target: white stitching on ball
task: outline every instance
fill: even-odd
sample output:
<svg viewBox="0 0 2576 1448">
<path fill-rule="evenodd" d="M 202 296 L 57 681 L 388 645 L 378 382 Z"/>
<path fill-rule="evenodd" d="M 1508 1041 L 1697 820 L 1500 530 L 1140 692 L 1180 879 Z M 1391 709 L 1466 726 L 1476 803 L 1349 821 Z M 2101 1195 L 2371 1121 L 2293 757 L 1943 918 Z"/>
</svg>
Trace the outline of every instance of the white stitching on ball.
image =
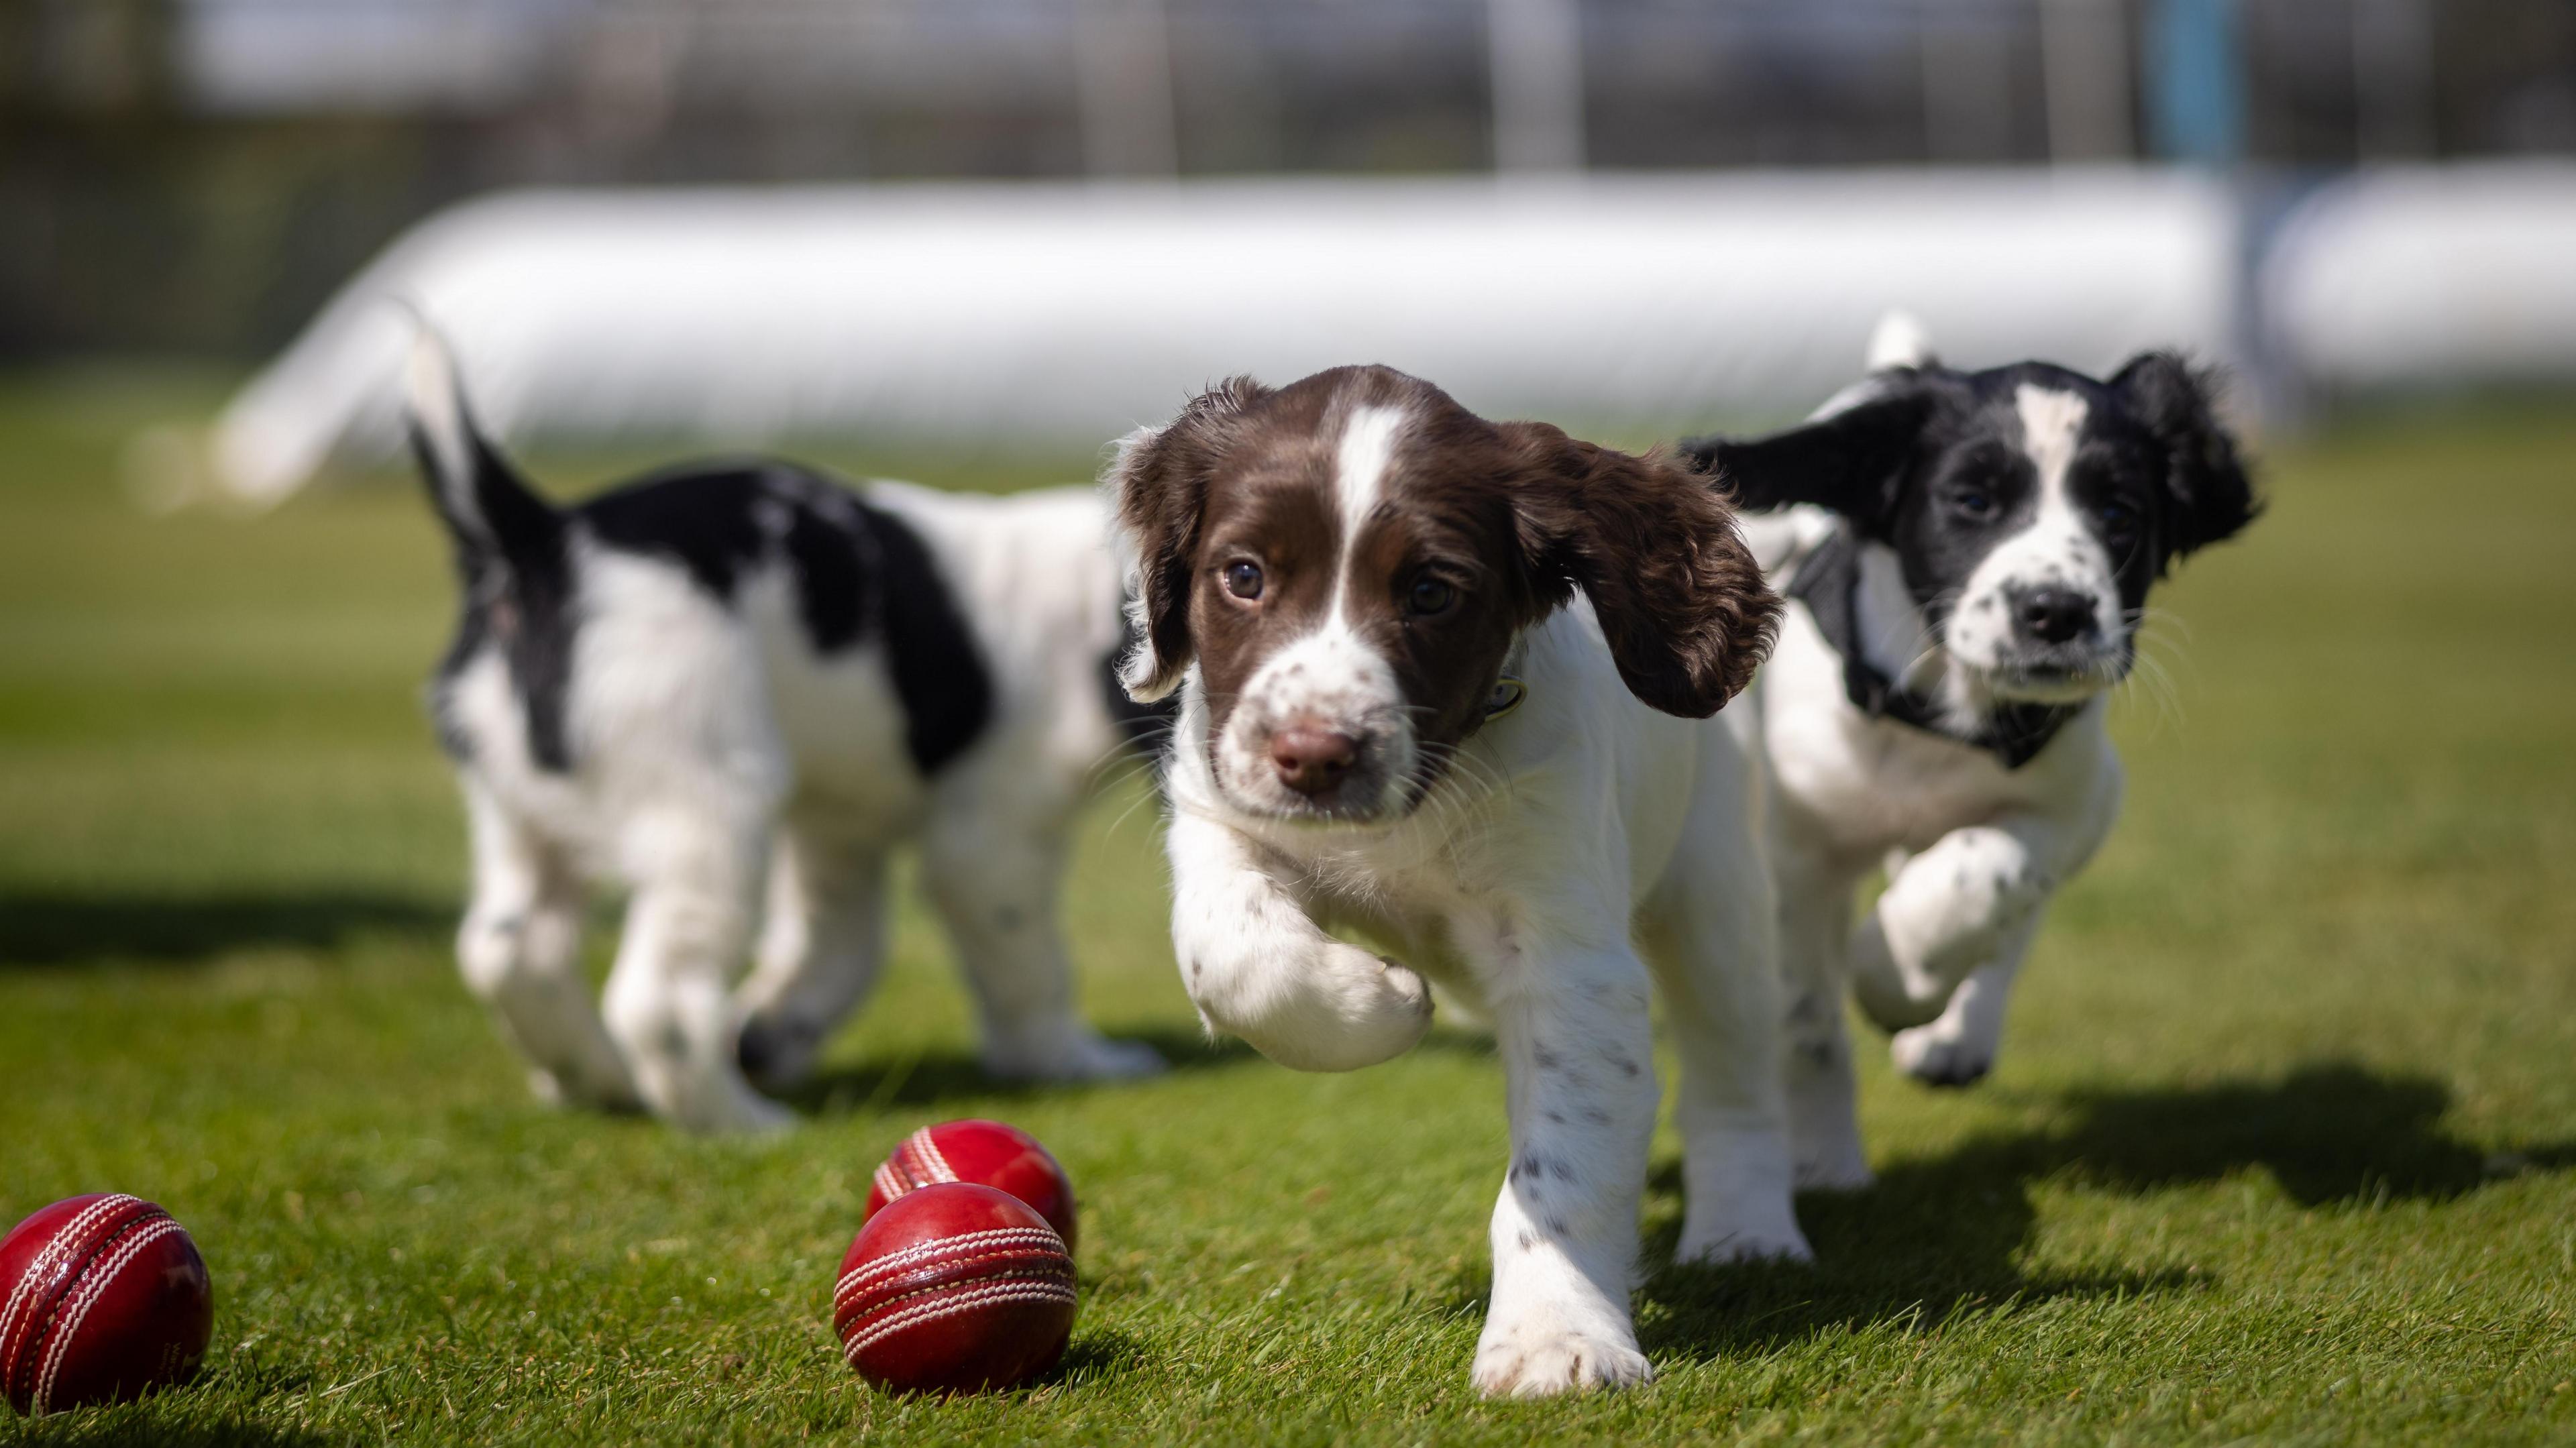
<svg viewBox="0 0 2576 1448">
<path fill-rule="evenodd" d="M 960 1178 L 947 1161 L 932 1136 L 931 1128 L 925 1126 L 915 1133 L 912 1142 L 920 1158 L 926 1165 L 932 1180 L 936 1182 L 958 1182 Z"/>
<path fill-rule="evenodd" d="M 144 1205 L 139 1199 L 123 1194 L 109 1194 L 87 1207 L 57 1231 L 31 1260 L 4 1309 L 0 1309 L 0 1390 L 5 1390 L 26 1337 L 34 1331 L 35 1314 L 32 1304 L 40 1282 L 62 1268 L 79 1247 L 82 1237 L 98 1218 L 129 1205 Z"/>
<path fill-rule="evenodd" d="M 855 1367 L 859 1353 L 893 1334 L 927 1322 L 983 1306 L 1018 1301 L 1074 1303 L 1077 1297 L 1073 1288 L 1052 1282 L 1017 1280 L 961 1290 L 954 1297 L 906 1309 L 878 1323 L 845 1344 L 845 1358 Z"/>
<path fill-rule="evenodd" d="M 85 1273 L 58 1317 L 61 1325 L 48 1347 L 40 1377 L 31 1405 L 31 1417 L 44 1415 L 58 1373 L 68 1356 L 70 1344 L 91 1309 L 115 1282 L 117 1276 L 149 1245 L 182 1230 L 175 1220 L 163 1213 L 122 1242 L 103 1265 L 95 1265 Z"/>
<path fill-rule="evenodd" d="M 1049 1228 L 1014 1227 L 938 1238 L 910 1246 L 852 1269 L 836 1283 L 835 1301 L 872 1278 L 894 1274 L 949 1253 L 971 1253 L 987 1247 L 1001 1248 L 1019 1246 L 1065 1254 L 1062 1239 Z"/>
</svg>

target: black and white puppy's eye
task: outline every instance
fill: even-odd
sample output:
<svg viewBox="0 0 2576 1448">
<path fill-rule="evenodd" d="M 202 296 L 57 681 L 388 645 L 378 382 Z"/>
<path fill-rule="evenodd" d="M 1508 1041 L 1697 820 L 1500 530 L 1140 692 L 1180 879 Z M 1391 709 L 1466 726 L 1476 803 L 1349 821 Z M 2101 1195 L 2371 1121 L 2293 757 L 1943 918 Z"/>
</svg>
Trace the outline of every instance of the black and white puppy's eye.
<svg viewBox="0 0 2576 1448">
<path fill-rule="evenodd" d="M 1406 593 L 1406 608 L 1413 617 L 1432 617 L 1446 612 L 1454 605 L 1457 595 L 1456 587 L 1436 575 L 1424 574 L 1416 578 Z"/>
<path fill-rule="evenodd" d="M 1264 576 L 1259 565 L 1251 561 L 1238 559 L 1225 565 L 1222 571 L 1222 578 L 1229 593 L 1238 598 L 1246 600 L 1256 600 L 1261 597 L 1264 586 Z"/>
<path fill-rule="evenodd" d="M 1983 521 L 1991 518 L 1997 510 L 1993 494 L 1984 488 L 1971 486 L 1960 489 L 1952 497 L 1952 505 L 1962 516 L 1975 521 Z"/>
<path fill-rule="evenodd" d="M 2139 513 L 2124 502 L 2112 501 L 2102 504 L 2097 510 L 2097 517 L 2107 536 L 2120 539 L 2133 535 L 2138 527 Z"/>
</svg>

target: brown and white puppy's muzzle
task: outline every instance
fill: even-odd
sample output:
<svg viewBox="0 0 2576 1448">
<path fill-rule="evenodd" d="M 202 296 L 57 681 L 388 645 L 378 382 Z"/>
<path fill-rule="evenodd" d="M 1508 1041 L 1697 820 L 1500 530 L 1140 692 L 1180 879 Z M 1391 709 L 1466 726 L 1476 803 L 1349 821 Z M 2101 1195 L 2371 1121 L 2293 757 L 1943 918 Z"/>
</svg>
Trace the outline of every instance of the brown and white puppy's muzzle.
<svg viewBox="0 0 2576 1448">
<path fill-rule="evenodd" d="M 1717 491 L 1680 464 L 1597 448 L 1542 424 L 1486 422 L 1423 381 L 1374 367 L 1336 369 L 1276 390 L 1238 379 L 1197 398 L 1171 426 L 1130 436 L 1109 472 L 1123 531 L 1136 559 L 1138 646 L 1123 670 L 1130 693 L 1147 700 L 1173 692 L 1195 662 L 1204 705 L 1209 769 L 1224 804 L 1253 816 L 1320 823 L 1381 824 L 1409 815 L 1446 773 L 1457 746 L 1485 722 L 1515 637 L 1583 590 L 1591 599 L 1624 680 L 1645 702 L 1672 713 L 1704 718 L 1742 686 L 1763 651 L 1773 605 Z"/>
</svg>

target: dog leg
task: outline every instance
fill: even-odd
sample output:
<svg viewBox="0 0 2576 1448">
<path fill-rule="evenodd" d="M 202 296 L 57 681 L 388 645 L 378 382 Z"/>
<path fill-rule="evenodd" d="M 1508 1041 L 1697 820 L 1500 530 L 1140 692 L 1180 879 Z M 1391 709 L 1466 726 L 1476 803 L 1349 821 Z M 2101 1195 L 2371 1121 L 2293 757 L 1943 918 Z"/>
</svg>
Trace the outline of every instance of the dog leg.
<svg viewBox="0 0 2576 1448">
<path fill-rule="evenodd" d="M 1858 1126 L 1854 1061 L 1843 1004 L 1846 983 L 1844 955 L 1852 908 L 1850 882 L 1830 865 L 1783 846 L 1780 851 L 1779 934 L 1786 991 L 1786 1050 L 1783 1058 L 1796 1185 L 1799 1189 L 1842 1191 L 1865 1189 L 1876 1180 L 1868 1164 Z"/>
<path fill-rule="evenodd" d="M 954 944 L 980 1009 L 986 1071 L 1008 1080 L 1078 1081 L 1134 1078 L 1159 1072 L 1165 1063 L 1149 1045 L 1105 1039 L 1080 1015 L 1074 999 L 1072 965 L 1060 931 L 1060 894 L 1068 853 L 1061 819 L 1037 821 L 987 807 L 937 808 L 923 843 L 924 880 Z M 1004 798 L 1008 792 L 995 788 L 984 799 Z"/>
<path fill-rule="evenodd" d="M 1623 943 L 1576 949 L 1516 940 L 1506 926 L 1496 933 L 1491 987 L 1497 1042 L 1506 1071 L 1512 1157 L 1492 1220 L 1493 1293 L 1472 1369 L 1472 1384 L 1485 1396 L 1534 1397 L 1645 1381 L 1653 1371 L 1636 1344 L 1629 1303 L 1640 1203 L 1656 1104 L 1647 968 Z"/>
<path fill-rule="evenodd" d="M 466 785 L 474 877 L 474 899 L 458 935 L 460 969 L 470 990 L 492 1010 L 504 1033 L 529 1063 L 532 1088 L 547 1101 L 632 1110 L 642 1105 L 626 1067 L 603 1025 L 581 968 L 580 939 L 585 896 L 569 864 L 470 779 Z"/>
<path fill-rule="evenodd" d="M 2034 909 L 2004 942 L 1996 959 L 1972 972 L 1956 991 L 1941 1016 L 1929 1024 L 1898 1031 L 1890 1041 L 1891 1057 L 1899 1069 L 1917 1080 L 1933 1086 L 1965 1086 L 1980 1080 L 1992 1069 L 1998 1050 L 2011 989 L 2044 914 Z"/>
<path fill-rule="evenodd" d="M 762 825 L 727 825 L 692 817 L 656 820 L 634 831 L 652 858 L 642 862 L 606 997 L 606 1017 L 650 1109 L 676 1125 L 707 1132 L 771 1130 L 792 1124 L 793 1114 L 753 1092 L 737 1063 L 735 1016 L 727 985 L 744 953 L 756 884 L 761 878 L 770 836 Z"/>
<path fill-rule="evenodd" d="M 1796 1223 L 1792 1201 L 1793 1159 L 1783 1072 L 1782 1011 L 1774 895 L 1763 854 L 1753 834 L 1758 815 L 1741 793 L 1716 787 L 1723 776 L 1703 770 L 1705 780 L 1671 870 L 1643 913 L 1648 961 L 1655 971 L 1680 1066 L 1675 1122 L 1684 1142 L 1685 1217 L 1676 1255 L 1683 1262 L 1713 1263 L 1779 1257 L 1806 1261 L 1812 1254 Z"/>
<path fill-rule="evenodd" d="M 1184 984 L 1210 1033 L 1234 1034 L 1280 1065 L 1311 1071 L 1352 1070 L 1390 1059 L 1417 1044 L 1432 1022 L 1429 988 L 1414 971 L 1328 936 L 1315 924 L 1287 881 L 1237 832 L 1189 813 L 1174 814 L 1166 841 L 1173 877 L 1173 941 Z"/>
<path fill-rule="evenodd" d="M 834 838 L 829 832 L 791 824 L 779 834 L 770 869 L 768 905 L 754 973 L 735 994 L 741 1021 L 737 1055 L 747 1076 L 764 1090 L 784 1090 L 806 1079 L 828 1037 L 870 991 L 882 964 L 885 942 L 885 860 L 879 849 Z"/>
<path fill-rule="evenodd" d="M 1997 958 L 2005 940 L 2027 924 L 2061 878 L 2053 863 L 2057 831 L 2045 822 L 2029 816 L 1955 830 L 1905 862 L 1868 916 L 1851 936 L 1850 953 L 1856 997 L 1873 1020 L 1890 1031 L 1924 1024 L 1940 1014 L 1967 973 Z"/>
</svg>

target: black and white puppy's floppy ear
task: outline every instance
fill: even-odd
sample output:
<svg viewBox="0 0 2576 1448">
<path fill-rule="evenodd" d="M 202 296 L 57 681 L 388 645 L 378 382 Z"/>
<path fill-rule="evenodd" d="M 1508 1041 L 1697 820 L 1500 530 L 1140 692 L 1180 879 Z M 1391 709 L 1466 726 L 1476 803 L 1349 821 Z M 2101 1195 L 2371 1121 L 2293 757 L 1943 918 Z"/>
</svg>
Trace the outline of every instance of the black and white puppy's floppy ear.
<svg viewBox="0 0 2576 1448">
<path fill-rule="evenodd" d="M 2219 417 L 2215 403 L 2220 377 L 2212 370 L 2196 369 L 2176 353 L 2155 350 L 2133 358 L 2110 380 L 2109 387 L 2165 450 L 2166 466 L 2161 485 L 2164 513 L 2159 573 L 2173 559 L 2234 536 L 2263 510 L 2233 437 Z"/>
<path fill-rule="evenodd" d="M 1546 423 L 1511 423 L 1500 430 L 1528 462 L 1513 497 L 1521 543 L 1541 610 L 1563 602 L 1574 586 L 1589 596 L 1621 679 L 1640 700 L 1661 711 L 1692 719 L 1712 715 L 1745 686 L 1771 646 L 1780 606 L 1736 528 L 1733 510 L 1705 478 L 1674 457 L 1628 454 L 1573 439 Z"/>
<path fill-rule="evenodd" d="M 1763 511 L 1810 503 L 1848 518 L 1863 536 L 1883 540 L 1892 526 L 1897 501 L 1915 460 L 1919 439 L 1938 402 L 1934 390 L 1920 374 L 1900 368 L 1887 374 L 1876 394 L 1831 415 L 1764 437 L 1741 439 L 1715 435 L 1683 441 L 1681 451 L 1694 465 L 1720 482 L 1741 507 Z"/>
<path fill-rule="evenodd" d="M 1247 407 L 1272 391 L 1245 376 L 1226 380 L 1191 400 L 1168 426 L 1140 428 L 1120 440 L 1102 479 L 1110 498 L 1120 554 L 1128 571 L 1131 650 L 1119 665 L 1119 680 L 1134 700 L 1150 704 L 1177 690 L 1193 657 L 1188 620 L 1191 577 L 1211 471 L 1222 454 L 1232 427 Z"/>
</svg>

